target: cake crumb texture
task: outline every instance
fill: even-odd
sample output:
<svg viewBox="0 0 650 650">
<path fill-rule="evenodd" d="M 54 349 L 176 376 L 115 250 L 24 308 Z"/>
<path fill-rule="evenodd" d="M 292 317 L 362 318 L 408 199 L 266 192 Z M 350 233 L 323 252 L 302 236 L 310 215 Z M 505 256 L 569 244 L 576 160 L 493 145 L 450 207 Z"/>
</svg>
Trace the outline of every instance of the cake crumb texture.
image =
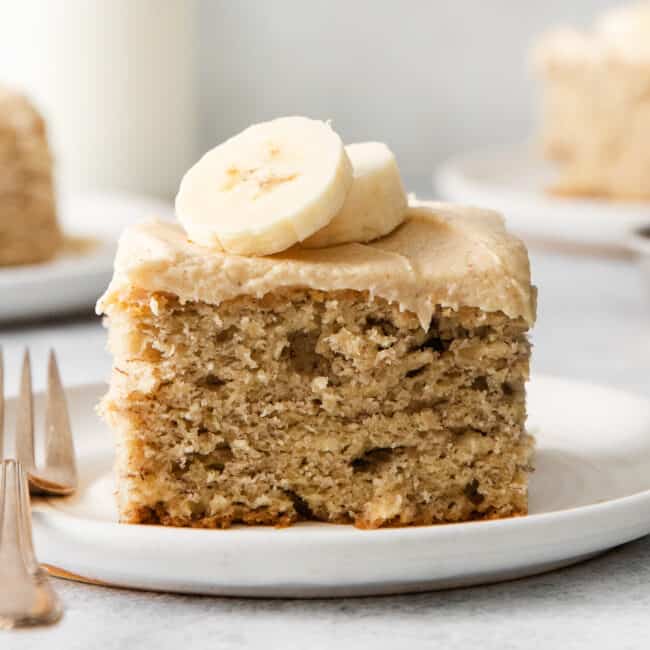
<svg viewBox="0 0 650 650">
<path fill-rule="evenodd" d="M 116 298 L 109 316 L 109 341 L 115 364 L 109 391 L 100 409 L 116 434 L 118 502 L 121 522 L 224 528 L 236 523 L 287 525 L 304 519 L 353 524 L 362 528 L 440 523 L 521 515 L 527 513 L 527 483 L 534 441 L 525 431 L 525 382 L 528 376 L 530 350 L 525 319 L 468 307 L 436 307 L 428 331 L 413 312 L 400 310 L 397 305 L 360 290 L 322 291 L 287 287 L 259 297 L 243 296 L 216 304 L 180 300 L 170 293 L 132 288 Z"/>
</svg>

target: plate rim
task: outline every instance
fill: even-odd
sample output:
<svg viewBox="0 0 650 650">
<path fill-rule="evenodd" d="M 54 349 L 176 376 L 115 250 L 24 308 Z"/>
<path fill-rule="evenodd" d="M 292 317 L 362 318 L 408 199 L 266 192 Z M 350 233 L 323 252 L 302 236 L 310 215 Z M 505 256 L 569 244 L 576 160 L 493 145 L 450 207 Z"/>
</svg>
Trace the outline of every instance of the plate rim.
<svg viewBox="0 0 650 650">
<path fill-rule="evenodd" d="M 90 312 L 99 296 L 109 283 L 113 272 L 113 263 L 122 229 L 127 223 L 125 219 L 107 223 L 106 219 L 97 220 L 108 211 L 117 214 L 121 212 L 133 216 L 136 212 L 142 216 L 128 223 L 144 219 L 151 214 L 159 214 L 164 218 L 169 218 L 173 211 L 173 204 L 168 200 L 145 194 L 115 190 L 71 193 L 57 197 L 58 217 L 64 237 L 78 237 L 95 239 L 96 244 L 87 250 L 76 253 L 63 253 L 43 262 L 23 265 L 0 266 L 0 292 L 3 298 L 10 301 L 10 308 L 0 316 L 0 325 L 45 318 L 52 318 L 86 310 Z M 56 292 L 52 287 L 68 281 L 75 288 Z M 45 302 L 40 301 L 38 295 L 48 295 Z"/>
<path fill-rule="evenodd" d="M 466 151 L 449 156 L 436 166 L 433 173 L 433 179 L 436 187 L 440 178 L 444 186 L 462 182 L 482 194 L 489 191 L 472 180 L 468 180 L 463 168 L 470 165 L 493 163 L 499 161 L 525 160 L 536 165 L 540 168 L 549 164 L 530 147 L 520 143 L 509 146 L 489 147 Z M 602 213 L 609 211 L 618 213 L 628 211 L 649 211 L 648 219 L 650 222 L 650 199 L 646 201 L 584 197 L 578 196 L 556 196 L 545 192 L 540 187 L 540 193 L 535 195 L 535 201 L 548 207 L 565 209 L 569 206 L 594 209 Z M 528 192 L 504 187 L 498 191 L 512 199 L 520 198 L 529 206 L 531 202 L 527 197 L 532 196 Z"/>
<path fill-rule="evenodd" d="M 498 147 L 494 146 L 462 152 L 448 157 L 435 167 L 432 176 L 432 184 L 436 195 L 446 200 L 490 207 L 503 213 L 510 228 L 532 242 L 561 242 L 585 246 L 597 246 L 600 253 L 611 254 L 624 252 L 629 255 L 631 251 L 630 238 L 635 229 L 650 224 L 650 201 L 612 200 L 584 197 L 559 197 L 545 192 L 542 186 L 534 192 L 524 187 L 518 188 L 492 181 L 482 182 L 472 171 L 476 166 L 501 168 L 507 163 L 511 168 L 514 162 L 524 161 L 531 170 L 541 172 L 550 165 L 529 145 L 521 143 Z M 593 221 L 601 226 L 596 229 L 582 228 Z"/>
<path fill-rule="evenodd" d="M 80 271 L 105 274 L 107 266 L 111 272 L 118 239 L 117 235 L 113 237 L 102 233 L 94 238 L 93 246 L 86 251 L 74 256 L 58 257 L 39 263 L 4 267 L 0 267 L 0 290 L 7 291 L 14 289 L 19 289 L 24 286 L 44 284 L 78 275 Z M 86 236 L 83 232 L 72 229 L 66 229 L 63 235 L 73 237 Z M 42 278 L 45 273 L 49 274 L 45 282 Z M 55 277 L 50 276 L 54 273 Z"/>
</svg>

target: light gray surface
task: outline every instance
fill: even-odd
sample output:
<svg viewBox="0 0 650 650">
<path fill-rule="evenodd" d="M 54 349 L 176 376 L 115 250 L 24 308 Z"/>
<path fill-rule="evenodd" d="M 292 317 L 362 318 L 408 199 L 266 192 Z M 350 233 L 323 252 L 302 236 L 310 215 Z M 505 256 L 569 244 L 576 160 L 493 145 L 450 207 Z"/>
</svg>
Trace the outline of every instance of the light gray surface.
<svg viewBox="0 0 650 650">
<path fill-rule="evenodd" d="M 516 648 L 609 649 L 647 648 L 650 640 L 647 611 L 650 604 L 650 537 L 615 550 L 596 560 L 551 574 L 492 586 L 398 597 L 305 601 L 278 601 L 190 597 L 120 591 L 60 582 L 56 585 L 68 608 L 64 622 L 54 629 L 27 633 L 11 633 L 11 650 L 37 650 L 48 648 L 120 650 L 143 648 L 186 650 L 203 647 L 217 650 L 254 648 L 291 650 L 352 649 L 395 650 L 399 648 L 438 648 L 446 650 L 507 650 Z"/>
<path fill-rule="evenodd" d="M 565 650 L 577 648 L 644 648 L 650 641 L 650 538 L 645 538 L 579 566 L 530 579 L 486 587 L 418 595 L 366 599 L 300 602 L 182 597 L 91 587 L 57 580 L 56 585 L 68 607 L 63 622 L 54 628 L 35 632 L 0 633 L 0 647 L 15 650 L 40 650 L 63 647 L 73 650 L 143 647 L 168 648 L 281 648 L 285 649 L 437 647 L 466 649 L 471 644 L 490 649 L 561 647 Z M 534 335 L 534 370 L 617 386 L 645 395 L 650 394 L 650 308 L 635 266 L 629 262 L 533 253 L 533 273 L 540 290 L 539 322 Z M 42 370 L 48 345 L 54 345 L 60 353 L 63 376 L 68 383 L 99 380 L 111 365 L 104 349 L 104 335 L 98 323 L 74 322 L 0 329 L 0 343 L 6 348 L 9 384 L 17 382 L 16 363 L 25 342 L 34 347 L 36 367 Z"/>
</svg>

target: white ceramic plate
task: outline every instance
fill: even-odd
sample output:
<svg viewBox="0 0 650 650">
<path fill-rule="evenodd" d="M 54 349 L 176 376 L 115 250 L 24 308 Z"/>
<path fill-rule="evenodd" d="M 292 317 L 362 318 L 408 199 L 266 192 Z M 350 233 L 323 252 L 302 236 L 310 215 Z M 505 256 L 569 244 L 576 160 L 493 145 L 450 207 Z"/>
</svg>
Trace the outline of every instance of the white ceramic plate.
<svg viewBox="0 0 650 650">
<path fill-rule="evenodd" d="M 59 213 L 66 237 L 66 245 L 63 252 L 47 263 L 14 267 L 0 267 L 0 322 L 30 318 L 50 316 L 92 307 L 110 280 L 117 239 L 123 227 L 146 216 L 158 216 L 166 219 L 173 213 L 171 205 L 159 200 L 130 195 L 112 194 L 80 196 L 60 201 Z"/>
<path fill-rule="evenodd" d="M 229 530 L 203 530 L 117 524 L 112 493 L 112 436 L 92 412 L 103 386 L 78 387 L 68 392 L 78 451 L 82 485 L 79 495 L 65 499 L 39 500 L 34 503 L 35 538 L 39 559 L 59 570 L 90 581 L 135 588 L 208 594 L 273 597 L 309 597 L 380 594 L 418 591 L 493 582 L 530 575 L 569 565 L 650 532 L 650 401 L 610 389 L 538 376 L 529 387 L 530 426 L 539 442 L 530 492 L 530 515 L 515 519 L 425 527 L 364 531 L 343 525 L 301 524 L 285 529 L 237 527 Z"/>
<path fill-rule="evenodd" d="M 552 167 L 527 148 L 509 150 L 471 153 L 453 158 L 440 166 L 434 175 L 434 184 L 439 196 L 445 200 L 488 207 L 503 213 L 510 228 L 526 239 L 567 242 L 609 248 L 627 248 L 629 234 L 634 228 L 650 223 L 650 202 L 645 203 L 557 197 L 547 191 L 556 176 Z"/>
</svg>

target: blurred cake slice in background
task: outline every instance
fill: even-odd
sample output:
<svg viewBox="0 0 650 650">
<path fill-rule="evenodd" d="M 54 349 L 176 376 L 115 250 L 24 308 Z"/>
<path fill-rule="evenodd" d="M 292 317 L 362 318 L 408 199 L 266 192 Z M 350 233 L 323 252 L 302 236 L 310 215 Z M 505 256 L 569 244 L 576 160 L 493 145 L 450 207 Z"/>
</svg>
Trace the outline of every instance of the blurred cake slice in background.
<svg viewBox="0 0 650 650">
<path fill-rule="evenodd" d="M 545 155 L 556 162 L 560 171 L 559 183 L 552 189 L 562 194 L 596 196 L 629 199 L 650 199 L 650 2 L 646 1 L 609 10 L 597 19 L 593 28 L 586 32 L 565 28 L 552 31 L 541 38 L 534 50 L 534 65 L 543 82 L 543 99 L 541 137 Z"/>
<path fill-rule="evenodd" d="M 52 258 L 62 245 L 63 237 L 57 221 L 52 158 L 49 148 L 44 120 L 29 100 L 25 96 L 0 86 L 0 266 L 25 264 L 41 262 Z"/>
</svg>

